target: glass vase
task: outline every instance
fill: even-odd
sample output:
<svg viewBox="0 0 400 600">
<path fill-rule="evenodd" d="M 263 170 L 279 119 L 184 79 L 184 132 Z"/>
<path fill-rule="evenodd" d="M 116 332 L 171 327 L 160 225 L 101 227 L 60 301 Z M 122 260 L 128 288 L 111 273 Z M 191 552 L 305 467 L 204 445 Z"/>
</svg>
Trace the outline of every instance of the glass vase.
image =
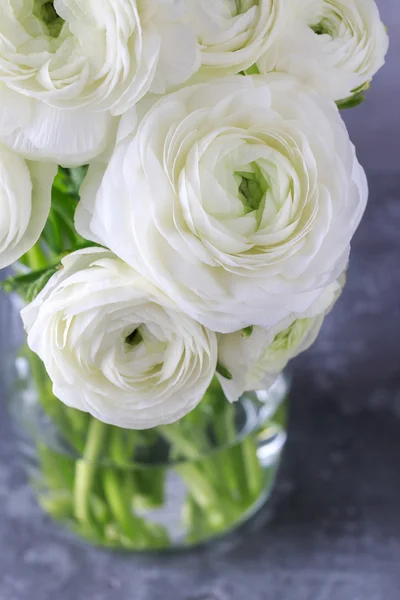
<svg viewBox="0 0 400 600">
<path fill-rule="evenodd" d="M 127 430 L 104 424 L 87 414 L 67 407 L 53 396 L 51 382 L 40 359 L 22 344 L 14 362 L 14 374 L 9 406 L 25 465 L 39 504 L 53 518 L 92 544 L 111 548 L 129 550 L 157 550 L 195 545 L 230 531 L 251 517 L 268 499 L 272 490 L 282 450 L 285 443 L 288 383 L 286 378 L 280 377 L 270 390 L 245 394 L 236 404 L 227 401 L 218 382 L 214 381 L 199 406 L 191 413 L 177 423 L 144 431 Z"/>
</svg>

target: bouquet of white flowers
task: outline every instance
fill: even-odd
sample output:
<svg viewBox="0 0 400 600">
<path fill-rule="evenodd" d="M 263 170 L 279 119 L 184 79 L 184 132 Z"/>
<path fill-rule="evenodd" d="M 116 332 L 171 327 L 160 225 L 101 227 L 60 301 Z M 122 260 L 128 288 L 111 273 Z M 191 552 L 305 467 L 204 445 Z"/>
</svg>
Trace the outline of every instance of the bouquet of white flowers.
<svg viewBox="0 0 400 600">
<path fill-rule="evenodd" d="M 272 439 L 283 426 L 283 391 L 276 400 L 281 374 L 288 362 L 315 341 L 323 322 L 343 289 L 352 239 L 367 204 L 367 182 L 339 111 L 359 104 L 385 57 L 389 40 L 373 0 L 8 0 L 0 7 L 0 269 L 15 263 L 14 274 L 2 284 L 6 291 L 18 293 L 26 302 L 21 314 L 31 350 L 21 353 L 29 363 L 43 412 L 50 418 L 70 455 L 36 439 L 41 479 L 39 498 L 45 509 L 97 543 L 131 548 L 156 547 L 172 544 L 169 528 L 145 519 L 141 511 L 165 507 L 167 481 L 161 465 L 166 455 L 185 484 L 185 542 L 200 541 L 241 521 L 269 491 L 277 459 L 263 461 L 259 440 Z M 263 414 L 263 424 L 246 437 L 236 405 L 241 397 Z M 223 455 L 212 455 L 216 447 L 223 447 Z"/>
</svg>

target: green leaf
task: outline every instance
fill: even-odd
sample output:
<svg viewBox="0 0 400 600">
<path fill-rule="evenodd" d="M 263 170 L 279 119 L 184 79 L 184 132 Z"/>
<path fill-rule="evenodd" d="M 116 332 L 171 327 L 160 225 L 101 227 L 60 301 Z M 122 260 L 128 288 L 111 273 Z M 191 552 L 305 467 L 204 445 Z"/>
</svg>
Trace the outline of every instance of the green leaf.
<svg viewBox="0 0 400 600">
<path fill-rule="evenodd" d="M 370 81 L 368 81 L 363 84 L 352 90 L 352 95 L 340 101 L 336 102 L 337 105 L 340 110 L 344 110 L 354 108 L 358 106 L 365 101 L 365 93 L 370 87 Z"/>
<path fill-rule="evenodd" d="M 74 220 L 75 213 L 79 200 L 79 190 L 87 171 L 87 167 L 81 167 L 73 169 L 65 169 L 60 167 L 53 183 L 52 194 L 52 201 L 49 216 L 38 244 L 37 244 L 47 257 L 49 262 L 52 263 L 59 259 L 62 255 L 73 250 L 82 245 L 86 241 L 76 232 Z"/>
<path fill-rule="evenodd" d="M 364 93 L 360 93 L 343 100 L 336 103 L 340 111 L 341 110 L 345 110 L 349 109 L 354 108 L 362 104 L 365 100 L 365 95 Z"/>
<path fill-rule="evenodd" d="M 53 186 L 57 189 L 64 194 L 75 195 L 78 200 L 80 187 L 86 175 L 89 166 L 82 166 L 80 167 L 67 169 L 62 167 L 59 167 L 58 173 L 54 181 Z"/>
<path fill-rule="evenodd" d="M 80 188 L 86 176 L 88 170 L 88 166 L 87 165 L 74 168 L 69 169 L 69 173 L 71 180 L 73 187 L 74 185 L 75 193 L 79 194 Z"/>
<path fill-rule="evenodd" d="M 0 289 L 3 289 L 7 293 L 16 292 L 28 303 L 34 300 L 36 297 L 42 290 L 51 278 L 58 270 L 58 266 L 52 266 L 41 270 L 33 271 L 27 274 L 19 275 L 8 278 L 0 284 Z"/>
<path fill-rule="evenodd" d="M 216 372 L 225 378 L 232 381 L 233 377 L 229 370 L 223 365 L 219 362 L 217 363 Z"/>
</svg>

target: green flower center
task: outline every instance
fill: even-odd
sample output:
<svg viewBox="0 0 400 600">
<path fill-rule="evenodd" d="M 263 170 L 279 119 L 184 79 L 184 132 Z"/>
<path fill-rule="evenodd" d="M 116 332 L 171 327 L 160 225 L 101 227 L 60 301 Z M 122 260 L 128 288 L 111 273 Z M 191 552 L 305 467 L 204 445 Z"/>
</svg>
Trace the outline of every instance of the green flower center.
<svg viewBox="0 0 400 600">
<path fill-rule="evenodd" d="M 333 36 L 333 27 L 331 22 L 327 19 L 322 19 L 321 21 L 316 24 L 312 25 L 311 24 L 311 29 L 318 35 L 322 35 L 326 34 L 332 36 Z"/>
<path fill-rule="evenodd" d="M 64 24 L 64 20 L 58 15 L 54 7 L 54 0 L 34 0 L 33 13 L 36 17 L 46 25 L 50 36 L 55 38 L 58 37 Z"/>
<path fill-rule="evenodd" d="M 135 330 L 130 334 L 126 337 L 125 342 L 127 344 L 131 347 L 133 348 L 139 345 L 143 340 L 143 338 L 140 332 L 139 328 Z"/>
<path fill-rule="evenodd" d="M 233 0 L 233 16 L 235 16 L 246 13 L 251 7 L 259 5 L 259 0 Z"/>
<path fill-rule="evenodd" d="M 343 25 L 349 27 L 348 19 L 343 11 L 342 1 L 338 2 L 337 0 L 323 0 L 321 7 L 322 11 L 319 16 L 319 20 L 313 23 L 310 23 L 310 28 L 318 35 L 327 35 L 333 38 L 344 35 L 341 32 Z M 351 25 L 349 30 L 352 30 Z"/>
<path fill-rule="evenodd" d="M 299 345 L 309 329 L 313 319 L 298 319 L 289 327 L 285 330 L 277 334 L 268 350 L 270 352 L 274 354 L 278 352 L 283 352 L 294 348 Z"/>
<path fill-rule="evenodd" d="M 238 196 L 247 212 L 258 210 L 262 204 L 269 187 L 269 185 L 266 179 L 257 163 L 253 163 L 250 165 L 252 170 L 247 172 L 238 171 L 233 174 L 238 185 Z"/>
</svg>

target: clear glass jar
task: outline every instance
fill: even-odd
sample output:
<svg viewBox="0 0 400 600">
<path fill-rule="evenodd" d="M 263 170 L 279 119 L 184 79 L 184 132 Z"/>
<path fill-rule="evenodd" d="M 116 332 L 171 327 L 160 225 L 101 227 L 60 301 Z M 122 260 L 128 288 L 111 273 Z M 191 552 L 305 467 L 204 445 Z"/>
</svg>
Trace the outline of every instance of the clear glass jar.
<svg viewBox="0 0 400 600">
<path fill-rule="evenodd" d="M 26 466 L 39 503 L 49 515 L 94 545 L 127 550 L 153 550 L 188 546 L 200 543 L 230 531 L 253 515 L 269 499 L 286 436 L 286 422 L 288 383 L 284 376 L 267 392 L 247 393 L 236 404 L 230 404 L 225 398 L 218 383 L 214 382 L 198 407 L 178 423 L 145 431 L 131 431 L 104 424 L 89 415 L 67 407 L 53 396 L 51 383 L 40 359 L 21 345 L 16 358 L 9 406 Z"/>
</svg>

